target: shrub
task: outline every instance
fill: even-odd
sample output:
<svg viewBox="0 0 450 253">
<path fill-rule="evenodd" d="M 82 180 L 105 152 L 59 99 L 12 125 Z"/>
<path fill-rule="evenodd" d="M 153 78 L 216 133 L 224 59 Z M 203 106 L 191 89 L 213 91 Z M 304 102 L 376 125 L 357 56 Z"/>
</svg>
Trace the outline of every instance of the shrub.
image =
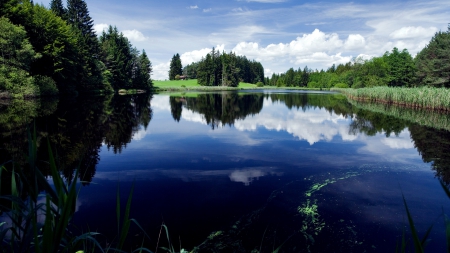
<svg viewBox="0 0 450 253">
<path fill-rule="evenodd" d="M 333 86 L 336 88 L 349 88 L 348 84 L 344 83 L 338 83 Z"/>
<path fill-rule="evenodd" d="M 262 87 L 265 85 L 261 82 L 257 82 L 256 85 L 258 87 Z"/>
<path fill-rule="evenodd" d="M 54 96 L 59 94 L 59 91 L 54 80 L 51 78 L 47 76 L 38 76 L 34 77 L 34 82 L 37 87 L 39 87 L 40 96 Z"/>
<path fill-rule="evenodd" d="M 177 74 L 175 77 L 175 80 L 180 80 L 180 75 Z"/>
</svg>

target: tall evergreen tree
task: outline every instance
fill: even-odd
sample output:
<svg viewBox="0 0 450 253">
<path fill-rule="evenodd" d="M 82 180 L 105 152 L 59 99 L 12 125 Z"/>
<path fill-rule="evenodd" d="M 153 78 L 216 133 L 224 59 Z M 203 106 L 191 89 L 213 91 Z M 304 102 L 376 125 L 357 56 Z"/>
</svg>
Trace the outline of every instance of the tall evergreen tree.
<svg viewBox="0 0 450 253">
<path fill-rule="evenodd" d="M 52 11 L 58 16 L 65 20 L 67 17 L 67 11 L 64 7 L 62 3 L 62 0 L 52 0 L 50 4 L 50 10 Z"/>
<path fill-rule="evenodd" d="M 436 33 L 429 43 L 425 48 L 420 51 L 416 57 L 417 76 L 420 85 L 426 85 L 438 87 L 450 87 L 450 24 L 447 32 L 441 32 Z"/>
<path fill-rule="evenodd" d="M 78 90 L 86 90 L 103 89 L 103 79 L 101 67 L 101 63 L 99 61 L 99 43 L 94 29 L 93 28 L 93 21 L 89 14 L 87 4 L 82 0 L 68 0 L 67 5 L 67 19 L 70 25 L 71 23 L 78 31 L 78 60 L 77 58 L 78 66 Z"/>
<path fill-rule="evenodd" d="M 169 80 L 175 80 L 176 75 L 182 75 L 182 65 L 180 56 L 178 53 L 172 57 L 170 64 L 169 76 Z"/>
</svg>

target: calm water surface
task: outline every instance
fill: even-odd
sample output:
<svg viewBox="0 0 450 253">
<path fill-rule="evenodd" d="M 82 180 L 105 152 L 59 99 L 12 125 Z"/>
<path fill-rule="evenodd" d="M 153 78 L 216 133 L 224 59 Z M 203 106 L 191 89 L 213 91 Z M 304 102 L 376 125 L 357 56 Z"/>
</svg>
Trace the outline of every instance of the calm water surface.
<svg viewBox="0 0 450 253">
<path fill-rule="evenodd" d="M 145 243 L 151 250 L 155 248 L 161 224 L 166 224 L 175 248 L 196 249 L 201 252 L 248 252 L 257 249 L 267 253 L 280 246 L 283 252 L 393 252 L 407 225 L 402 193 L 406 200 L 421 236 L 430 225 L 434 224 L 427 249 L 433 252 L 444 252 L 446 244 L 442 213 L 450 213 L 450 202 L 443 191 L 437 177 L 449 183 L 447 172 L 450 137 L 449 131 L 419 125 L 407 120 L 369 111 L 351 104 L 341 95 L 332 93 L 271 91 L 213 93 L 119 97 L 99 102 L 60 101 L 55 111 L 36 118 L 38 128 L 52 138 L 55 148 L 60 150 L 67 178 L 71 177 L 73 164 L 79 164 L 78 154 L 84 154 L 83 184 L 77 205 L 74 223 L 81 228 L 98 231 L 110 236 L 115 235 L 117 229 L 115 208 L 118 185 L 121 198 L 124 203 L 132 186 L 134 190 L 131 217 L 137 220 L 152 239 Z M 137 228 L 133 233 L 133 244 L 140 245 L 143 235 Z M 8 134 L 3 134 L 4 149 L 8 150 Z M 165 236 L 158 246 L 168 246 Z"/>
</svg>

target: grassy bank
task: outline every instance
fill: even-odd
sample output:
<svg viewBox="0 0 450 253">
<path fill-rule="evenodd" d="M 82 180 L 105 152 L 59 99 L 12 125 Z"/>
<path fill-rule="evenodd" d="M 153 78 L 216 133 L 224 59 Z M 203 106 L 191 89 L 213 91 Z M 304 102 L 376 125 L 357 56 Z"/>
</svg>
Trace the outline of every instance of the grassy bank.
<svg viewBox="0 0 450 253">
<path fill-rule="evenodd" d="M 202 86 L 198 84 L 196 79 L 189 79 L 191 80 L 168 81 L 153 81 L 153 87 L 154 91 L 158 92 L 167 91 L 171 92 L 184 91 L 215 91 L 232 90 L 255 89 L 272 89 L 293 90 L 330 90 L 328 89 L 315 88 L 297 87 L 281 87 L 271 86 L 257 87 L 255 84 L 240 82 L 238 87 L 218 86 Z"/>
<path fill-rule="evenodd" d="M 427 88 L 429 87 L 414 88 L 379 87 L 375 87 L 371 88 L 349 89 L 332 88 L 331 90 L 338 91 L 344 94 L 349 98 L 355 100 L 375 102 L 398 105 L 406 107 L 417 108 L 421 108 L 433 110 L 439 110 L 450 111 L 450 89 L 440 88 Z"/>
<path fill-rule="evenodd" d="M 378 103 L 372 103 L 361 101 L 353 100 L 348 101 L 355 107 L 364 110 L 366 110 L 391 116 L 424 126 L 445 130 L 450 131 L 450 113 L 446 111 L 432 111 L 424 109 L 416 109 Z"/>
</svg>

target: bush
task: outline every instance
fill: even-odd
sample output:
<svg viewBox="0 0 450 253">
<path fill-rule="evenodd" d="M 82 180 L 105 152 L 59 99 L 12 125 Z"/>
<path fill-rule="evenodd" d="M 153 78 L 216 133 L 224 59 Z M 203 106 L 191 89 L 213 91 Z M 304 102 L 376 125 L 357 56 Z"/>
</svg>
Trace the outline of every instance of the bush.
<svg viewBox="0 0 450 253">
<path fill-rule="evenodd" d="M 262 87 L 265 85 L 261 82 L 257 82 L 256 85 L 258 87 Z"/>
<path fill-rule="evenodd" d="M 180 80 L 180 75 L 177 74 L 175 77 L 175 80 Z"/>
<path fill-rule="evenodd" d="M 319 83 L 315 81 L 312 81 L 308 83 L 307 86 L 309 88 L 319 88 L 320 87 Z"/>
<path fill-rule="evenodd" d="M 39 87 L 40 96 L 54 96 L 59 94 L 59 91 L 54 80 L 51 78 L 47 76 L 38 76 L 34 77 L 34 82 L 37 87 Z"/>
<path fill-rule="evenodd" d="M 183 83 L 183 85 L 180 86 L 184 88 L 186 87 Z"/>
<path fill-rule="evenodd" d="M 333 86 L 336 88 L 349 88 L 348 84 L 344 83 L 338 83 Z"/>
</svg>

